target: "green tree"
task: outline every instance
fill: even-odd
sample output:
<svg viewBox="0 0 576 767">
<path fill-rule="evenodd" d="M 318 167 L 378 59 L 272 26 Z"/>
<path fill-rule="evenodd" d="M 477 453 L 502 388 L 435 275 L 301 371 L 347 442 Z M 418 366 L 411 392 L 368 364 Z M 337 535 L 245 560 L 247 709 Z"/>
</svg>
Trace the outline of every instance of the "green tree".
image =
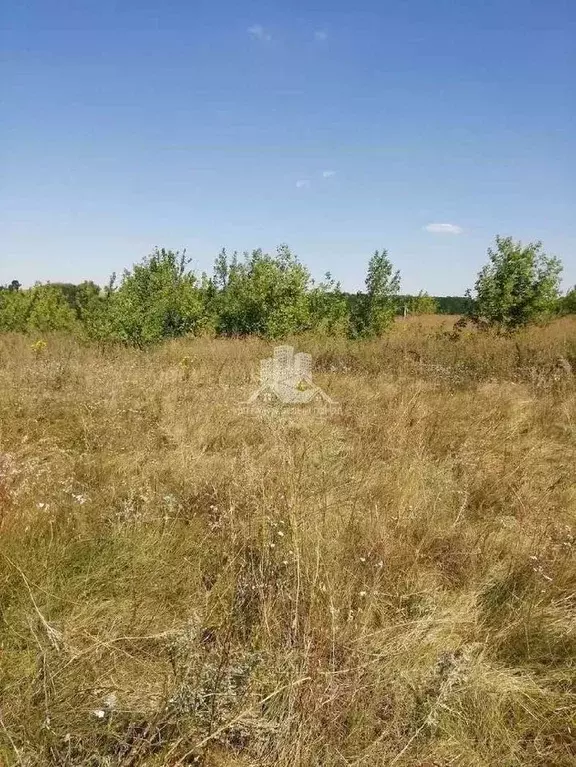
<svg viewBox="0 0 576 767">
<path fill-rule="evenodd" d="M 350 316 L 347 298 L 341 289 L 340 283 L 336 282 L 328 271 L 322 282 L 313 285 L 309 293 L 308 299 L 309 303 L 310 328 L 318 332 L 333 335 L 345 335 L 349 332 Z"/>
<path fill-rule="evenodd" d="M 143 345 L 197 331 L 202 319 L 203 305 L 195 275 L 187 269 L 189 262 L 185 254 L 163 249 L 155 249 L 153 253 L 124 273 L 120 286 L 116 290 L 112 279 L 105 293 L 104 300 L 105 312 L 100 317 L 103 333 L 114 339 L 138 345 Z"/>
<path fill-rule="evenodd" d="M 49 283 L 54 287 L 58 288 L 63 294 L 70 307 L 73 309 L 79 319 L 82 319 L 85 314 L 85 310 L 88 304 L 91 304 L 93 300 L 100 298 L 102 292 L 99 286 L 91 281 L 85 281 L 79 284 L 69 283 Z"/>
<path fill-rule="evenodd" d="M 516 242 L 510 237 L 496 236 L 496 248 L 488 250 L 489 262 L 479 273 L 475 286 L 475 294 L 473 318 L 477 321 L 508 330 L 513 330 L 540 319 L 553 311 L 558 299 L 560 278 L 562 266 L 559 260 L 544 253 L 540 242 L 530 243 L 525 246 L 520 242 Z"/>
<path fill-rule="evenodd" d="M 237 253 L 235 252 L 231 260 L 228 259 L 228 256 L 225 248 L 223 248 L 218 255 L 214 264 L 214 274 L 212 281 L 217 290 L 225 290 L 228 284 L 230 273 L 232 271 L 237 267 Z"/>
<path fill-rule="evenodd" d="M 13 290 L 10 287 L 0 290 L 0 331 L 9 332 L 25 332 L 27 328 L 27 319 L 30 311 L 31 303 L 31 291 Z"/>
<path fill-rule="evenodd" d="M 417 296 L 411 296 L 407 302 L 407 307 L 409 312 L 414 315 L 435 314 L 438 312 L 438 306 L 437 301 L 426 292 L 420 291 Z"/>
<path fill-rule="evenodd" d="M 438 313 L 443 314 L 456 315 L 470 314 L 472 301 L 469 296 L 438 296 L 434 298 L 438 306 Z"/>
<path fill-rule="evenodd" d="M 112 304 L 114 300 L 113 280 L 104 290 L 90 280 L 76 285 L 73 307 L 82 325 L 84 334 L 89 338 L 96 340 L 106 340 L 114 337 Z"/>
<path fill-rule="evenodd" d="M 79 332 L 80 326 L 76 314 L 70 305 L 64 293 L 58 286 L 48 283 L 46 284 L 37 284 L 29 291 L 30 301 L 26 319 L 26 330 L 31 331 L 38 331 L 43 333 L 56 331 L 63 332 Z"/>
<path fill-rule="evenodd" d="M 567 294 L 560 299 L 559 304 L 559 309 L 561 314 L 576 314 L 576 286 L 574 286 Z"/>
<path fill-rule="evenodd" d="M 373 337 L 380 336 L 392 325 L 397 309 L 397 299 L 400 288 L 400 273 L 394 269 L 387 252 L 384 248 L 380 253 L 377 249 L 369 261 L 365 283 L 366 287 L 366 294 L 359 294 L 353 303 L 352 324 L 352 333 L 358 336 Z"/>
<path fill-rule="evenodd" d="M 309 307 L 307 294 L 310 278 L 308 271 L 291 252 L 287 245 L 280 245 L 275 255 L 264 254 L 260 249 L 244 254 L 244 262 L 237 261 L 236 253 L 230 261 L 223 250 L 216 261 L 213 282 L 218 290 L 214 301 L 218 332 L 227 335 L 257 334 L 265 337 L 278 338 L 307 329 L 310 323 Z"/>
</svg>

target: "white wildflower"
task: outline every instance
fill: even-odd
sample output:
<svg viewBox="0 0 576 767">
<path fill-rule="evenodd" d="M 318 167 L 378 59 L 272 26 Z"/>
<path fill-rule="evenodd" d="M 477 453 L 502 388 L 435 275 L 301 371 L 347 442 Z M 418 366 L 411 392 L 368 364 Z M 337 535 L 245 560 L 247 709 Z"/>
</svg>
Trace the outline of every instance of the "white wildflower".
<svg viewBox="0 0 576 767">
<path fill-rule="evenodd" d="M 105 697 L 103 703 L 107 709 L 112 710 L 117 707 L 117 698 L 116 694 L 112 692 Z"/>
</svg>

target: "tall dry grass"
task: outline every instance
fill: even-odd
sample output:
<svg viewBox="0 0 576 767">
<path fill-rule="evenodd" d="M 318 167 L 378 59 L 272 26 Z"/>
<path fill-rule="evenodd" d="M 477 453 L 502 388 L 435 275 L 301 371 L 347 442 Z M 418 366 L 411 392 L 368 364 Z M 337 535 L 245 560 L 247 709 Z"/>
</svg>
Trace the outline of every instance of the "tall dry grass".
<svg viewBox="0 0 576 767">
<path fill-rule="evenodd" d="M 297 344 L 315 355 L 317 380 L 343 407 L 331 417 L 249 417 L 236 407 L 253 388 L 258 361 L 271 347 L 261 341 L 179 341 L 148 352 L 87 348 L 67 339 L 49 338 L 45 349 L 20 336 L 0 338 L 0 758 L 6 765 L 113 766 L 159 765 L 368 767 L 372 765 L 571 767 L 576 761 L 576 523 L 576 324 L 569 320 L 510 339 L 468 333 L 455 340 L 441 324 L 399 323 L 387 340 L 363 344 L 307 338 Z"/>
</svg>

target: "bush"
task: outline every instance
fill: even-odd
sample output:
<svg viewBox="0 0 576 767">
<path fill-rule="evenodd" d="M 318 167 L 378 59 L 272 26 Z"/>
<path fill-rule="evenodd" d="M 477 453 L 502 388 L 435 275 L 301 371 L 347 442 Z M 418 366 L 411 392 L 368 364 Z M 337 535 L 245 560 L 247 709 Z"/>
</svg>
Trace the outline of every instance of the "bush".
<svg viewBox="0 0 576 767">
<path fill-rule="evenodd" d="M 530 243 L 525 246 L 509 237 L 496 237 L 496 250 L 488 249 L 490 262 L 480 271 L 475 287 L 476 295 L 475 300 L 474 317 L 477 321 L 508 330 L 512 330 L 534 322 L 553 313 L 557 302 L 560 278 L 562 267 L 559 260 L 544 253 L 540 242 Z"/>
<path fill-rule="evenodd" d="M 214 286 L 217 291 L 214 300 L 215 312 L 218 318 L 218 332 L 223 335 L 245 335 L 252 334 L 275 338 L 301 332 L 310 326 L 310 309 L 307 295 L 310 284 L 310 276 L 308 271 L 291 252 L 286 245 L 279 247 L 275 256 L 264 254 L 260 249 L 244 254 L 244 261 L 239 263 L 236 253 L 229 262 L 224 250 L 220 255 L 215 266 Z"/>
<path fill-rule="evenodd" d="M 186 270 L 189 262 L 184 253 L 156 249 L 148 258 L 124 273 L 120 286 L 115 290 L 112 282 L 107 294 L 106 309 L 103 325 L 104 332 L 113 339 L 143 345 L 169 338 L 177 337 L 195 331 L 203 316 L 203 305 L 200 291 L 194 274 Z"/>
</svg>

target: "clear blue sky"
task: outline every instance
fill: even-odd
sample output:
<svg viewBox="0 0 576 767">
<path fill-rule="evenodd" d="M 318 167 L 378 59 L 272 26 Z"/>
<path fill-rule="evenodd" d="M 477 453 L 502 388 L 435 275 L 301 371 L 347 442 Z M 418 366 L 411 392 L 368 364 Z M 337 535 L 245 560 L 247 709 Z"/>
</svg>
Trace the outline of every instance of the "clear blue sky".
<svg viewBox="0 0 576 767">
<path fill-rule="evenodd" d="M 349 290 L 362 286 L 367 259 L 375 248 L 386 247 L 402 274 L 404 290 L 458 295 L 472 284 L 495 233 L 543 241 L 548 251 L 564 259 L 564 287 L 576 282 L 576 4 L 573 0 L 341 0 L 254 2 L 171 0 L 11 0 L 0 13 L 1 56 L 0 185 L 1 227 L 0 280 L 105 281 L 110 273 L 131 265 L 156 246 L 187 248 L 198 269 L 209 269 L 219 249 L 270 249 L 286 241 L 318 277 L 329 269 Z"/>
</svg>

